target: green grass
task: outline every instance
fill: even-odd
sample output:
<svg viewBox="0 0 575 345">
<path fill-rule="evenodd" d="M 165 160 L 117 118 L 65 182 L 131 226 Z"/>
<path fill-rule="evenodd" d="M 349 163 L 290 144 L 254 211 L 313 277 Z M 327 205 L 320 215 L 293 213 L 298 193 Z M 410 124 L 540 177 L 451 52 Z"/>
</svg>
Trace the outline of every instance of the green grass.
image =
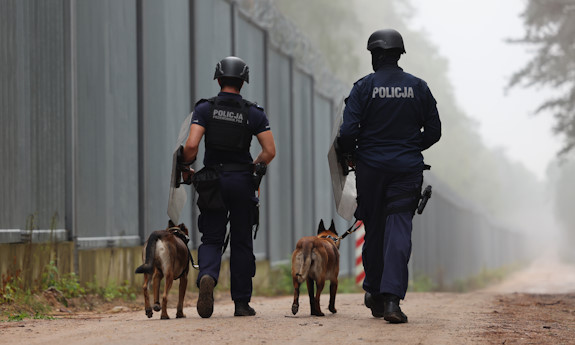
<svg viewBox="0 0 575 345">
<path fill-rule="evenodd" d="M 127 281 L 121 284 L 113 282 L 102 288 L 94 282 L 82 285 L 74 273 L 61 274 L 54 262 L 50 262 L 41 272 L 40 277 L 31 282 L 25 280 L 21 270 L 10 271 L 2 275 L 0 287 L 0 320 L 7 321 L 19 321 L 25 319 L 54 319 L 51 315 L 52 309 L 47 299 L 42 296 L 48 292 L 56 301 L 66 307 L 70 306 L 72 300 L 77 299 L 87 300 L 88 296 L 107 302 L 117 299 L 133 301 L 137 298 L 135 291 Z"/>
<path fill-rule="evenodd" d="M 18 314 L 13 314 L 9 315 L 6 321 L 8 322 L 17 321 L 21 321 L 25 319 L 39 319 L 54 320 L 55 318 L 51 316 L 43 314 L 44 313 L 37 313 L 33 315 L 26 312 L 22 312 Z"/>
<path fill-rule="evenodd" d="M 408 287 L 408 291 L 415 292 L 424 292 L 437 291 L 438 287 L 435 285 L 430 277 L 422 274 L 416 274 L 414 280 L 410 281 Z"/>
<path fill-rule="evenodd" d="M 127 301 L 133 301 L 137 299 L 137 295 L 135 290 L 130 285 L 129 281 L 126 281 L 121 284 L 117 284 L 115 281 L 109 282 L 107 286 L 103 287 L 99 286 L 96 281 L 86 284 L 86 288 L 87 294 L 93 295 L 97 296 L 107 302 L 117 299 L 123 299 Z"/>
</svg>

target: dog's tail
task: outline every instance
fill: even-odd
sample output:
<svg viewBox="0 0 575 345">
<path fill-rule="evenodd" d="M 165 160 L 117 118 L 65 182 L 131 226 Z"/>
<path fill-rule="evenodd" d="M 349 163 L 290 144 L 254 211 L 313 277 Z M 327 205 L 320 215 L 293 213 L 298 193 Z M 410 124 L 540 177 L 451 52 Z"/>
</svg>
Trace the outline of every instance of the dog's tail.
<svg viewBox="0 0 575 345">
<path fill-rule="evenodd" d="M 142 265 L 136 268 L 135 272 L 136 274 L 145 273 L 149 274 L 153 273 L 154 267 L 153 263 L 155 255 L 156 244 L 159 238 L 159 234 L 155 231 L 150 236 L 147 242 L 145 253 L 146 253 L 145 258 L 145 263 Z"/>
<path fill-rule="evenodd" d="M 312 262 L 312 257 L 313 243 L 309 242 L 303 243 L 302 249 L 297 260 L 299 265 L 299 269 L 296 274 L 298 281 L 300 284 L 307 280 L 308 275 Z"/>
</svg>

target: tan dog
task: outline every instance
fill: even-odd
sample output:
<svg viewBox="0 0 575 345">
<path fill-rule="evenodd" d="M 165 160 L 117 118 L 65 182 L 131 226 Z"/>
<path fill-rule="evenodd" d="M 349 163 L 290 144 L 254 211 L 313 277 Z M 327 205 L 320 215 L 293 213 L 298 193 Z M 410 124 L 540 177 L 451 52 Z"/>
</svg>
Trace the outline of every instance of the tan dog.
<svg viewBox="0 0 575 345">
<path fill-rule="evenodd" d="M 310 301 L 311 315 L 320 316 L 324 316 L 320 308 L 320 296 L 325 284 L 326 280 L 330 280 L 330 292 L 329 309 L 332 313 L 336 313 L 335 300 L 338 285 L 339 263 L 339 251 L 340 239 L 335 229 L 334 222 L 332 221 L 329 229 L 325 229 L 323 220 L 321 220 L 318 228 L 318 232 L 317 236 L 311 236 L 300 238 L 292 255 L 292 276 L 294 288 L 294 300 L 292 306 L 292 312 L 294 315 L 298 312 L 299 306 L 299 294 L 300 284 L 306 281 Z M 314 298 L 314 280 L 317 286 L 317 291 Z"/>
<path fill-rule="evenodd" d="M 155 311 L 161 311 L 161 319 L 169 319 L 167 312 L 167 297 L 174 280 L 180 279 L 179 290 L 179 297 L 176 318 L 184 318 L 183 307 L 184 298 L 187 286 L 190 254 L 187 245 L 188 239 L 188 230 L 184 224 L 177 225 L 176 227 L 170 219 L 167 229 L 155 231 L 150 235 L 144 247 L 143 256 L 145 263 L 136 269 L 136 273 L 144 273 L 144 280 L 143 289 L 145 301 L 145 312 L 149 319 L 153 314 L 148 292 L 148 286 L 151 278 L 153 280 L 154 306 Z M 161 309 L 159 302 L 159 296 L 160 282 L 165 276 L 165 285 L 162 298 Z"/>
</svg>

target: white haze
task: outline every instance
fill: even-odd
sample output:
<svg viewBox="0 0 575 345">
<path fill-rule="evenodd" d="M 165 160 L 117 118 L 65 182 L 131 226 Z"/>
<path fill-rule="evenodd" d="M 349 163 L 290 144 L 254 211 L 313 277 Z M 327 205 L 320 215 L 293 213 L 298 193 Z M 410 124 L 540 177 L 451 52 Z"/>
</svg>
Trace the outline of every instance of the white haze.
<svg viewBox="0 0 575 345">
<path fill-rule="evenodd" d="M 516 87 L 506 92 L 506 86 L 511 75 L 524 65 L 531 56 L 529 47 L 509 43 L 505 40 L 523 37 L 524 29 L 520 16 L 525 6 L 526 0 L 495 0 L 475 1 L 441 0 L 430 1 L 422 0 L 410 0 L 417 12 L 411 22 L 414 27 L 428 33 L 428 37 L 438 46 L 441 53 L 450 60 L 449 76 L 454 86 L 454 92 L 459 103 L 468 115 L 479 122 L 481 135 L 488 147 L 501 147 L 511 159 L 521 162 L 541 180 L 545 179 L 547 167 L 561 147 L 560 139 L 552 133 L 553 120 L 550 114 L 533 115 L 534 111 L 550 93 L 550 90 L 524 89 Z"/>
<path fill-rule="evenodd" d="M 506 40 L 522 38 L 525 29 L 520 16 L 526 5 L 525 0 L 496 0 L 474 1 L 444 0 L 410 0 L 417 12 L 411 22 L 413 27 L 427 33 L 429 39 L 438 47 L 441 54 L 449 59 L 449 77 L 452 82 L 457 101 L 467 115 L 473 118 L 480 124 L 479 133 L 488 147 L 502 148 L 509 159 L 520 162 L 542 182 L 541 190 L 534 191 L 533 201 L 528 209 L 520 208 L 507 217 L 521 232 L 529 234 L 538 249 L 556 247 L 561 237 L 556 218 L 553 211 L 553 196 L 546 184 L 548 166 L 554 159 L 561 146 L 561 139 L 552 133 L 553 119 L 549 113 L 533 114 L 538 107 L 552 92 L 548 90 L 515 88 L 506 90 L 511 75 L 522 67 L 533 56 L 532 48 L 517 44 L 509 44 Z"/>
</svg>

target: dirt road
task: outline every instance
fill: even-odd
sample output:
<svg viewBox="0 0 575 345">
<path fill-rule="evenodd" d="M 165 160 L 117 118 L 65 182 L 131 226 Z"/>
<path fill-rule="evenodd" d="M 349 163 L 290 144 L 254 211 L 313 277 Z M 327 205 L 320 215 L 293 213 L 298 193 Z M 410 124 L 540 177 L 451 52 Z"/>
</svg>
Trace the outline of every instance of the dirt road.
<svg viewBox="0 0 575 345">
<path fill-rule="evenodd" d="M 254 317 L 233 317 L 233 304 L 225 294 L 217 299 L 213 316 L 209 319 L 200 319 L 195 309 L 195 295 L 189 296 L 189 307 L 185 308 L 186 319 L 159 320 L 157 312 L 151 320 L 146 317 L 144 311 L 78 315 L 70 319 L 46 320 L 29 320 L 0 324 L 0 344 L 154 344 L 329 344 L 355 344 L 370 343 L 405 344 L 575 344 L 575 268 L 547 260 L 538 262 L 527 270 L 515 275 L 501 285 L 479 292 L 461 294 L 447 293 L 409 293 L 402 306 L 409 319 L 409 324 L 391 325 L 381 319 L 373 318 L 363 304 L 363 296 L 359 294 L 339 294 L 336 301 L 337 315 L 327 312 L 327 295 L 322 295 L 322 307 L 326 313 L 326 317 L 310 317 L 308 299 L 300 298 L 300 312 L 295 317 L 291 313 L 291 297 L 268 298 L 254 297 L 252 303 L 258 314 Z M 169 315 L 175 317 L 175 308 L 169 308 Z"/>
</svg>

